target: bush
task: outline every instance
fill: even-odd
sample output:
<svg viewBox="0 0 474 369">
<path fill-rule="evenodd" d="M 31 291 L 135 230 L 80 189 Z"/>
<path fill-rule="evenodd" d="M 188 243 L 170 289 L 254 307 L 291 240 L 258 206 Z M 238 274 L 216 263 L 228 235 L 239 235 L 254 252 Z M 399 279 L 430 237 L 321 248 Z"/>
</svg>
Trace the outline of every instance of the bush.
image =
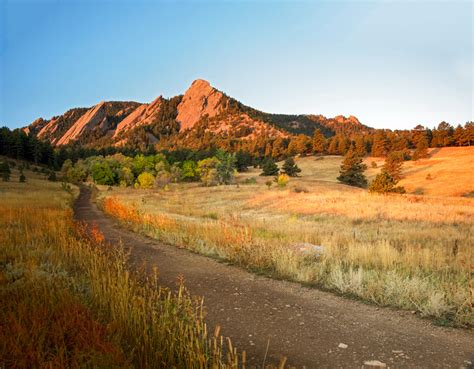
<svg viewBox="0 0 474 369">
<path fill-rule="evenodd" d="M 140 174 L 137 179 L 137 183 L 138 183 L 140 188 L 147 189 L 153 188 L 155 180 L 155 178 L 152 174 L 147 172 L 144 172 Z"/>
<path fill-rule="evenodd" d="M 163 170 L 159 172 L 158 172 L 155 178 L 154 185 L 155 188 L 160 188 L 158 189 L 165 188 L 171 181 L 171 176 L 170 172 Z"/>
<path fill-rule="evenodd" d="M 276 180 L 278 187 L 283 188 L 288 184 L 289 180 L 289 176 L 286 174 L 280 174 L 276 179 Z"/>
<path fill-rule="evenodd" d="M 269 190 L 273 184 L 274 183 L 270 180 L 269 180 L 265 182 L 265 186 L 266 185 Z"/>
<path fill-rule="evenodd" d="M 293 192 L 298 193 L 309 193 L 309 191 L 306 187 L 296 186 L 293 188 Z"/>
<path fill-rule="evenodd" d="M 244 180 L 244 184 L 250 185 L 253 184 L 257 184 L 257 181 L 255 177 L 249 177 L 251 178 L 247 178 Z"/>
<path fill-rule="evenodd" d="M 56 173 L 53 169 L 49 174 L 47 179 L 49 180 L 47 181 L 56 182 L 57 180 Z"/>
<path fill-rule="evenodd" d="M 195 181 L 198 177 L 198 168 L 195 162 L 190 160 L 186 160 L 188 161 L 184 161 L 182 168 L 181 179 L 184 181 Z"/>
<path fill-rule="evenodd" d="M 21 183 L 25 183 L 26 182 L 26 178 L 22 170 L 20 172 L 19 182 Z"/>
<path fill-rule="evenodd" d="M 96 160 L 92 165 L 91 170 L 91 174 L 93 179 L 95 183 L 102 185 L 112 185 L 116 184 L 117 180 L 117 176 L 115 172 L 111 168 L 108 162 L 104 160 Z"/>
<path fill-rule="evenodd" d="M 374 161 L 371 162 L 371 167 L 373 168 L 377 168 L 377 163 Z"/>
<path fill-rule="evenodd" d="M 219 181 L 218 180 L 218 176 L 217 167 L 219 163 L 218 159 L 214 157 L 210 158 L 204 159 L 198 162 L 197 172 L 200 177 L 201 182 L 206 186 L 210 186 L 217 185 Z"/>
</svg>

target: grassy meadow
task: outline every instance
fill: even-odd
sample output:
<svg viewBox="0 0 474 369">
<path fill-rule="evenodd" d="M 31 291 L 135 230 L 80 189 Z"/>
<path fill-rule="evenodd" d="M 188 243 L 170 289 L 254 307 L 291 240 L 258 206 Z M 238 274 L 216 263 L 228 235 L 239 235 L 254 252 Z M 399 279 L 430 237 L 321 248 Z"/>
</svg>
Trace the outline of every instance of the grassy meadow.
<svg viewBox="0 0 474 369">
<path fill-rule="evenodd" d="M 474 148 L 445 148 L 432 150 L 430 159 L 405 163 L 402 184 L 407 190 L 407 195 L 386 195 L 368 194 L 366 190 L 340 185 L 336 179 L 342 158 L 333 156 L 299 158 L 296 163 L 302 168 L 301 178 L 292 178 L 286 188 L 266 187 L 267 177 L 259 177 L 260 170 L 254 169 L 237 176 L 238 185 L 205 187 L 195 183 L 170 185 L 168 190 L 140 190 L 117 188 L 99 193 L 99 203 L 106 212 L 136 230 L 168 243 L 231 262 L 257 272 L 295 281 L 355 297 L 372 303 L 416 311 L 423 316 L 434 318 L 438 323 L 462 326 L 474 326 L 472 270 L 474 260 L 473 241 L 474 206 L 472 174 L 474 170 Z M 383 159 L 366 158 L 368 179 L 374 178 L 383 163 Z M 315 253 L 312 245 L 322 246 Z M 377 168 L 370 166 L 375 160 Z"/>
<path fill-rule="evenodd" d="M 182 285 L 175 293 L 160 287 L 154 277 L 145 279 L 127 269 L 127 258 L 119 246 L 103 244 L 104 237 L 97 228 L 86 229 L 84 225 L 73 223 L 71 203 L 78 191 L 76 187 L 66 191 L 60 183 L 47 181 L 41 176 L 26 170 L 27 183 L 18 183 L 19 172 L 14 169 L 10 182 L 0 182 L 0 302 L 0 368 L 7 368 L 240 368 L 245 366 L 235 348 L 216 333 L 208 332 L 203 319 L 202 301 L 189 295 Z"/>
</svg>

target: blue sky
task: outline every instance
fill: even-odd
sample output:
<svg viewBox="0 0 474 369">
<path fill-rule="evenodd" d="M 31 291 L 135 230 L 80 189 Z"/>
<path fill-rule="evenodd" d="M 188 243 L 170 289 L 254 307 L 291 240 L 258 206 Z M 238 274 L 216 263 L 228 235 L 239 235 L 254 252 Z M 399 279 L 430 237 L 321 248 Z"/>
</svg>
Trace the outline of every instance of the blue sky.
<svg viewBox="0 0 474 369">
<path fill-rule="evenodd" d="M 206 78 L 211 84 L 246 104 L 264 111 L 279 113 L 314 113 L 329 116 L 354 114 L 366 125 L 389 128 L 411 128 L 418 124 L 433 126 L 444 120 L 456 125 L 473 119 L 473 5 L 471 1 L 428 2 L 424 1 L 319 2 L 233 1 L 228 2 L 86 1 L 0 0 L 0 125 L 15 127 L 26 125 L 38 117 L 48 118 L 61 114 L 71 107 L 91 106 L 102 100 L 130 100 L 149 102 L 161 94 L 167 97 L 183 93 L 195 78 Z"/>
</svg>

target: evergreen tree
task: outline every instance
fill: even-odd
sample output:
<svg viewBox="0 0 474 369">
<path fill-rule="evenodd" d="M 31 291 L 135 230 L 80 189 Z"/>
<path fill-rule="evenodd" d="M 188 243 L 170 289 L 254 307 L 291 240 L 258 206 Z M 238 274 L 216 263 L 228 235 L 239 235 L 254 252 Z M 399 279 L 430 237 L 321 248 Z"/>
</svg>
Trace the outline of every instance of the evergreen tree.
<svg viewBox="0 0 474 369">
<path fill-rule="evenodd" d="M 6 182 L 10 180 L 11 171 L 8 162 L 4 161 L 3 161 L 1 162 L 0 163 L 0 174 L 2 178 L 3 181 Z"/>
<path fill-rule="evenodd" d="M 424 158 L 428 157 L 428 141 L 426 133 L 421 133 L 417 136 L 416 149 L 413 155 L 413 159 L 416 160 L 421 159 L 419 158 Z"/>
<path fill-rule="evenodd" d="M 402 166 L 403 164 L 404 156 L 403 152 L 399 151 L 395 151 L 397 152 L 391 152 L 387 157 L 384 164 L 383 169 L 384 171 L 388 173 L 395 182 L 397 182 L 402 178 L 401 173 Z"/>
<path fill-rule="evenodd" d="M 242 150 L 240 150 L 235 154 L 236 164 L 236 168 L 238 172 L 245 172 L 248 170 L 248 166 L 252 165 L 252 158 L 250 154 L 249 153 Z"/>
<path fill-rule="evenodd" d="M 274 176 L 278 174 L 279 173 L 279 169 L 278 166 L 272 158 L 267 158 L 264 162 L 262 166 L 262 171 L 261 175 L 264 176 Z"/>
<path fill-rule="evenodd" d="M 466 141 L 464 128 L 460 125 L 458 125 L 454 131 L 453 138 L 456 145 L 461 146 L 465 145 Z"/>
<path fill-rule="evenodd" d="M 371 183 L 369 187 L 369 192 L 374 193 L 405 193 L 404 187 L 398 186 L 397 188 L 396 184 L 398 183 L 386 170 L 382 169 L 382 170 Z"/>
<path fill-rule="evenodd" d="M 313 152 L 319 154 L 324 153 L 326 145 L 326 140 L 324 136 L 321 132 L 320 129 L 316 129 L 313 136 L 312 145 Z"/>
<path fill-rule="evenodd" d="M 362 136 L 358 136 L 355 140 L 355 150 L 358 156 L 363 157 L 367 154 L 367 150 L 364 139 Z"/>
<path fill-rule="evenodd" d="M 383 131 L 377 131 L 374 136 L 374 138 L 372 148 L 372 156 L 375 157 L 382 157 L 386 155 L 388 150 L 388 140 L 385 132 Z"/>
<path fill-rule="evenodd" d="M 293 157 L 290 157 L 286 159 L 282 167 L 282 169 L 283 173 L 284 173 L 291 177 L 297 177 L 301 170 L 296 164 Z"/>
<path fill-rule="evenodd" d="M 340 170 L 340 174 L 337 179 L 341 182 L 352 186 L 361 187 L 365 187 L 367 184 L 367 180 L 364 174 L 364 172 L 367 168 L 365 164 L 362 163 L 362 158 L 356 154 L 355 150 L 351 147 L 344 157 Z"/>
</svg>

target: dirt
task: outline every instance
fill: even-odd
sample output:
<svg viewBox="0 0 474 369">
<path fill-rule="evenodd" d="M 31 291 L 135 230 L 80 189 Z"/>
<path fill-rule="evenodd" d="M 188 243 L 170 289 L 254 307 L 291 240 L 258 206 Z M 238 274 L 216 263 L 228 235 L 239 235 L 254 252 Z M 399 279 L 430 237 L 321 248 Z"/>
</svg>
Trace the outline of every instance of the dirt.
<svg viewBox="0 0 474 369">
<path fill-rule="evenodd" d="M 248 360 L 255 367 L 261 367 L 266 357 L 266 362 L 278 362 L 281 356 L 288 356 L 288 364 L 301 368 L 371 368 L 384 367 L 376 362 L 385 363 L 387 368 L 471 368 L 474 361 L 474 335 L 472 331 L 435 326 L 429 321 L 409 312 L 377 307 L 285 281 L 274 280 L 253 274 L 239 268 L 168 245 L 124 229 L 114 220 L 106 216 L 91 201 L 90 191 L 83 188 L 75 207 L 75 216 L 78 220 L 97 224 L 111 244 L 121 242 L 130 250 L 132 261 L 149 271 L 154 267 L 158 267 L 161 284 L 174 288 L 179 275 L 184 276 L 186 285 L 192 294 L 204 297 L 207 323 L 211 331 L 219 324 L 223 336 L 229 336 L 236 347 L 246 351 Z"/>
</svg>

